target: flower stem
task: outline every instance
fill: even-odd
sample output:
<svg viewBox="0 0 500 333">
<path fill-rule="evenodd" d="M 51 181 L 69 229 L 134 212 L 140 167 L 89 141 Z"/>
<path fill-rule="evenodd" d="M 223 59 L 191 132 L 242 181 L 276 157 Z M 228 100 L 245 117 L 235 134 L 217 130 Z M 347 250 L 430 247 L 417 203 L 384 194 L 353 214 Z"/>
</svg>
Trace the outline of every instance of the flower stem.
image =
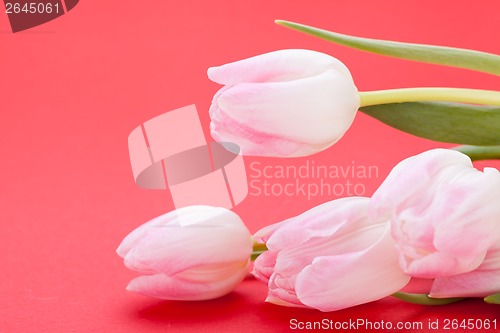
<svg viewBox="0 0 500 333">
<path fill-rule="evenodd" d="M 427 87 L 423 88 L 408 88 L 384 90 L 365 92 L 359 92 L 361 103 L 360 107 L 383 104 L 406 102 L 429 101 L 442 101 L 463 103 L 476 104 L 493 105 L 500 106 L 500 92 L 496 91 L 457 88 Z"/>
<path fill-rule="evenodd" d="M 453 149 L 461 152 L 466 155 L 470 157 L 472 161 L 485 160 L 489 160 L 500 159 L 500 146 L 481 146 L 463 145 L 453 148 Z"/>
<path fill-rule="evenodd" d="M 454 303 L 462 300 L 465 298 L 432 298 L 425 294 L 415 294 L 399 292 L 395 292 L 392 296 L 404 301 L 415 304 L 426 305 L 444 305 Z"/>
<path fill-rule="evenodd" d="M 500 293 L 496 293 L 498 294 L 495 294 L 485 297 L 484 300 L 486 303 L 495 304 L 500 304 Z"/>
<path fill-rule="evenodd" d="M 268 250 L 265 244 L 255 242 L 253 246 L 253 251 L 251 255 L 251 260 L 254 261 L 259 255 Z"/>
</svg>

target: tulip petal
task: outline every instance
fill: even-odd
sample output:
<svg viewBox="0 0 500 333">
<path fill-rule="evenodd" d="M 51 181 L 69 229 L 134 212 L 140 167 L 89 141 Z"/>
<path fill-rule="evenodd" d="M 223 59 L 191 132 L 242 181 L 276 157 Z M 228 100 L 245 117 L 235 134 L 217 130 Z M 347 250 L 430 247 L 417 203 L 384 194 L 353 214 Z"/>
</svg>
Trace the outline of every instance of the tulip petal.
<svg viewBox="0 0 500 333">
<path fill-rule="evenodd" d="M 310 50 L 298 49 L 292 49 L 290 50 L 280 50 L 256 56 L 230 63 L 217 67 L 212 67 L 208 69 L 208 76 L 211 80 L 220 84 L 228 85 L 232 85 L 243 82 L 264 82 L 292 80 L 316 75 L 328 70 L 333 69 L 352 81 L 351 75 L 345 65 L 337 59 L 326 54 Z"/>
<path fill-rule="evenodd" d="M 227 223 L 227 219 L 223 219 L 219 221 L 216 219 L 212 219 L 213 217 L 226 214 L 228 212 L 224 208 L 199 205 L 195 206 L 184 207 L 159 216 L 145 223 L 134 230 L 125 237 L 116 251 L 120 257 L 124 258 L 127 253 L 150 231 L 157 227 L 171 225 L 179 226 L 193 224 L 203 225 L 205 223 L 213 224 L 216 223 Z M 239 218 L 233 220 L 232 225 L 238 220 L 240 225 L 244 227 L 243 223 Z"/>
<path fill-rule="evenodd" d="M 441 221 L 436 229 L 435 242 L 436 248 L 463 258 L 478 256 L 483 256 L 495 241 L 499 238 L 500 230 L 500 224 L 497 217 L 500 216 L 500 205 L 490 203 L 500 197 L 500 174 L 497 169 L 482 173 L 472 168 L 458 180 L 442 189 L 436 201 L 435 208 L 428 214 Z"/>
<path fill-rule="evenodd" d="M 487 253 L 486 257 L 479 267 L 479 269 L 484 270 L 489 270 L 487 271 L 495 270 L 500 271 L 500 241 L 497 241 L 497 242 L 494 247 L 491 248 Z"/>
<path fill-rule="evenodd" d="M 485 271 L 477 270 L 475 271 L 448 277 L 437 278 L 432 287 L 430 294 L 431 297 L 439 298 L 458 297 L 485 297 L 500 291 L 500 270 Z"/>
<path fill-rule="evenodd" d="M 152 269 L 168 275 L 172 275 L 187 269 L 201 265 L 222 262 L 245 261 L 250 257 L 252 250 L 252 243 L 250 236 L 232 228 L 220 227 L 215 227 L 210 230 L 206 228 L 175 228 L 159 227 L 158 229 L 142 238 L 140 243 L 127 253 L 124 259 L 125 264 L 128 268 L 140 271 Z"/>
<path fill-rule="evenodd" d="M 448 277 L 439 278 L 434 282 L 430 293 L 432 297 L 448 297 L 451 295 L 458 297 L 484 297 L 500 291 L 500 243 L 497 243 L 495 248 L 490 249 L 487 254 L 485 259 L 477 269 L 471 272 L 456 275 Z"/>
<path fill-rule="evenodd" d="M 434 149 L 406 159 L 396 165 L 381 185 L 375 192 L 372 197 L 372 201 L 370 210 L 372 218 L 376 218 L 380 216 L 388 216 L 390 211 L 402 203 L 411 198 L 415 198 L 415 193 L 419 193 L 428 188 L 436 174 L 451 166 L 455 166 L 472 167 L 472 162 L 467 156 L 459 152 L 445 149 Z"/>
<path fill-rule="evenodd" d="M 120 244 L 116 251 L 120 257 L 125 258 L 126 254 L 133 248 L 148 231 L 151 228 L 157 226 L 165 225 L 171 222 L 176 216 L 172 214 L 164 214 L 145 223 L 134 230 L 125 237 Z"/>
<path fill-rule="evenodd" d="M 267 134 L 249 126 L 240 123 L 228 116 L 218 108 L 218 106 L 212 105 L 210 110 L 216 110 L 212 112 L 212 122 L 210 123 L 211 135 L 217 142 L 232 142 L 237 144 L 241 149 L 243 154 L 247 156 L 286 156 L 288 157 L 309 155 L 321 150 L 321 147 L 315 147 L 274 135 Z"/>
<path fill-rule="evenodd" d="M 494 242 L 499 238 L 500 226 L 496 220 L 500 213 L 500 205 L 486 204 L 494 198 L 500 197 L 500 175 L 497 171 L 489 173 L 482 173 L 473 168 L 467 168 L 459 172 L 455 172 L 455 179 L 451 182 L 446 182 L 439 184 L 435 191 L 435 197 L 425 210 L 411 219 L 401 213 L 394 228 L 395 237 L 401 245 L 406 261 L 405 271 L 415 277 L 441 277 L 459 274 L 471 271 L 477 268 Z M 398 233 L 403 226 L 400 221 L 408 224 L 413 218 L 415 230 L 405 232 L 411 239 L 406 241 L 404 236 Z M 427 231 L 427 239 L 418 239 L 418 226 L 424 231 L 431 226 L 431 231 Z M 423 255 L 419 255 L 411 251 L 411 247 L 420 252 L 429 251 Z"/>
<path fill-rule="evenodd" d="M 236 214 L 226 209 L 210 207 L 206 207 L 177 210 L 176 218 L 172 219 L 166 214 L 163 219 L 172 221 L 165 225 L 148 225 L 139 228 L 145 229 L 140 239 L 136 240 L 133 247 L 126 254 L 124 260 L 126 266 L 131 269 L 146 273 L 153 271 L 161 272 L 167 275 L 172 275 L 190 268 L 208 264 L 241 261 L 246 262 L 252 253 L 252 241 L 249 233 L 242 221 Z"/>
<path fill-rule="evenodd" d="M 389 229 L 387 226 L 379 241 L 374 245 L 363 251 L 335 256 L 318 257 L 297 276 L 296 285 L 296 292 L 299 300 L 305 305 L 324 311 L 333 311 L 377 300 L 398 291 L 408 283 L 410 278 L 401 271 L 398 264 L 398 257 L 393 240 L 390 236 Z"/>
<path fill-rule="evenodd" d="M 176 276 L 168 276 L 163 274 L 159 274 L 147 276 L 141 276 L 132 280 L 127 287 L 127 290 L 139 293 L 143 295 L 162 299 L 188 301 L 201 300 L 206 300 L 224 296 L 230 292 L 243 280 L 246 275 L 246 270 L 240 270 L 233 271 L 226 279 L 217 279 L 203 283 L 198 282 Z"/>
<path fill-rule="evenodd" d="M 285 221 L 275 223 L 267 226 L 261 229 L 254 234 L 252 238 L 257 242 L 260 243 L 266 243 L 269 239 L 274 233 L 277 230 L 284 225 Z"/>
<path fill-rule="evenodd" d="M 400 258 L 401 266 L 405 273 L 413 277 L 427 279 L 451 275 L 455 274 L 455 272 L 470 271 L 478 267 L 484 258 L 484 256 L 476 256 L 472 258 L 458 258 L 455 256 L 441 252 L 434 252 L 421 257 L 417 260 L 407 259 L 403 253 L 401 253 Z"/>
<path fill-rule="evenodd" d="M 270 294 L 271 295 L 268 295 L 265 301 L 276 305 L 289 307 L 302 308 L 308 308 L 308 307 L 300 303 L 287 302 L 287 301 L 283 300 L 287 298 L 287 297 L 282 295 L 278 296 Z"/>
<path fill-rule="evenodd" d="M 305 142 L 317 145 L 333 144 L 344 134 L 351 124 L 359 106 L 359 97 L 356 87 L 336 71 L 330 70 L 318 75 L 292 81 L 259 83 L 241 83 L 234 86 L 220 94 L 217 101 L 219 108 L 229 116 L 240 123 L 264 133 L 286 138 L 298 142 Z"/>
<path fill-rule="evenodd" d="M 374 224 L 366 218 L 368 206 L 370 202 L 370 198 L 360 197 L 347 197 L 328 202 L 315 207 L 298 216 L 285 220 L 282 226 L 276 230 L 274 232 L 266 245 L 270 250 L 277 251 L 288 249 L 301 245 L 313 238 L 320 237 L 328 237 L 334 234 L 338 235 L 345 234 L 363 227 Z M 341 228 L 343 233 L 338 233 Z"/>
<path fill-rule="evenodd" d="M 328 237 L 314 238 L 307 242 L 298 246 L 286 249 L 280 251 L 276 259 L 276 263 L 274 268 L 279 275 L 290 276 L 294 276 L 300 273 L 302 269 L 312 263 L 316 257 L 329 256 L 337 256 L 366 250 L 371 244 L 375 244 L 380 239 L 381 235 L 388 227 L 388 223 L 380 223 L 360 228 L 349 233 L 341 235 L 340 232 L 333 237 Z"/>
<path fill-rule="evenodd" d="M 274 272 L 274 268 L 276 261 L 277 253 L 272 251 L 266 251 L 260 255 L 254 262 L 254 267 L 252 271 L 252 275 L 263 282 L 267 283 Z"/>
<path fill-rule="evenodd" d="M 299 301 L 293 288 L 288 287 L 284 288 L 275 282 L 279 279 L 276 274 L 273 274 L 270 279 L 268 285 L 268 295 L 265 302 L 268 302 L 279 305 L 291 307 L 307 307 Z"/>
</svg>

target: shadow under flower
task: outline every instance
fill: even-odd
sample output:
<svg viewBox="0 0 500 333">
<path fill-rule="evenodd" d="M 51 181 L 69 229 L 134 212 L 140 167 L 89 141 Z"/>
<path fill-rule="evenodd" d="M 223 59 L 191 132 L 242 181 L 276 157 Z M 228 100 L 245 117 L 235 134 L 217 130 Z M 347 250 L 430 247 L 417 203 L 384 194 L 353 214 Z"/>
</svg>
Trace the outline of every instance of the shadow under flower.
<svg viewBox="0 0 500 333">
<path fill-rule="evenodd" d="M 392 297 L 387 297 L 378 301 L 334 312 L 322 312 L 312 309 L 283 307 L 265 302 L 267 291 L 267 286 L 259 281 L 249 277 L 233 292 L 223 297 L 213 300 L 189 302 L 148 300 L 138 305 L 132 310 L 139 321 L 147 321 L 152 326 L 172 329 L 182 331 L 186 329 L 192 331 L 209 327 L 221 327 L 225 331 L 248 332 L 257 330 L 262 333 L 269 332 L 286 332 L 305 323 L 322 323 L 326 325 L 337 325 L 361 320 L 366 324 L 377 325 L 382 322 L 394 325 L 398 323 L 420 323 L 424 325 L 437 321 L 443 324 L 446 318 L 459 319 L 469 317 L 476 319 L 500 319 L 495 306 L 488 305 L 481 301 L 473 299 L 442 306 L 425 306 L 407 303 Z M 401 329 L 397 332 L 411 332 L 412 330 Z"/>
<path fill-rule="evenodd" d="M 247 306 L 245 297 L 237 292 L 233 292 L 225 296 L 213 300 L 199 301 L 158 301 L 137 311 L 137 316 L 143 319 L 155 321 L 163 321 L 171 323 L 173 321 L 192 321 L 192 320 L 209 322 L 214 320 L 215 317 L 220 317 L 222 313 L 225 316 L 233 316 L 238 314 L 242 308 Z"/>
</svg>

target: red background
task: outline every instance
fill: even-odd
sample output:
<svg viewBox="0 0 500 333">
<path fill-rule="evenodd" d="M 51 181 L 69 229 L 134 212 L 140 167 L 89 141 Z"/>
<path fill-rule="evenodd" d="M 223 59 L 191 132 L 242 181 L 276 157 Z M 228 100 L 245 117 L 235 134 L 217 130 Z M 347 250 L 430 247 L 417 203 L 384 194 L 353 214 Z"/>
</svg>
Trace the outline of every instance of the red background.
<svg viewBox="0 0 500 333">
<path fill-rule="evenodd" d="M 391 298 L 333 313 L 285 308 L 265 303 L 266 286 L 249 278 L 231 294 L 219 300 L 189 303 L 161 301 L 126 292 L 125 286 L 136 274 L 127 270 L 115 251 L 122 238 L 140 224 L 173 208 L 167 192 L 142 190 L 134 184 L 129 164 L 127 137 L 132 129 L 152 117 L 181 106 L 196 104 L 208 138 L 208 109 L 212 96 L 219 87 L 207 79 L 206 68 L 280 48 L 310 48 L 335 55 L 349 67 L 360 91 L 399 87 L 426 86 L 448 86 L 498 89 L 499 78 L 483 74 L 386 58 L 334 45 L 275 25 L 273 19 L 287 19 L 344 33 L 369 37 L 471 48 L 500 54 L 498 27 L 499 2 L 495 0 L 470 3 L 453 1 L 239 1 L 88 1 L 82 1 L 69 13 L 44 25 L 14 35 L 10 30 L 7 15 L 0 13 L 0 172 L 0 332 L 161 332 L 166 331 L 289 332 L 289 319 L 310 320 L 331 319 L 335 321 L 364 318 L 373 321 L 421 321 L 468 318 L 500 320 L 499 307 L 473 300 L 442 307 L 425 307 L 407 304 Z M 380 177 L 363 180 L 367 195 L 371 195 L 397 161 L 430 148 L 450 146 L 414 137 L 390 128 L 360 113 L 352 128 L 336 146 L 309 159 L 324 165 L 377 165 Z M 334 197 L 286 197 L 249 196 L 236 209 L 252 232 L 263 226 L 297 214 Z M 265 165 L 303 164 L 305 160 L 246 158 L 246 162 L 258 161 Z M 485 161 L 478 166 L 500 164 Z"/>
</svg>

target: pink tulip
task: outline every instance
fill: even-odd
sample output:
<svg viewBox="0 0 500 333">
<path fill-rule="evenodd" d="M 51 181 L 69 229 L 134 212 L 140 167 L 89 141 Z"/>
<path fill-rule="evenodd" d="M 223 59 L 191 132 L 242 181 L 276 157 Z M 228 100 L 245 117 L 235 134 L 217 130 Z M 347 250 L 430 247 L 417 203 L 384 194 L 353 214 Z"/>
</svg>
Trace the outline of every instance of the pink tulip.
<svg viewBox="0 0 500 333">
<path fill-rule="evenodd" d="M 487 168 L 482 172 L 474 168 L 469 158 L 465 155 L 456 151 L 441 149 L 434 149 L 404 160 L 395 167 L 372 197 L 371 212 L 373 218 L 387 218 L 391 220 L 393 236 L 400 252 L 400 265 L 405 272 L 413 277 L 436 279 L 431 291 L 431 295 L 445 295 L 441 292 L 453 284 L 460 289 L 459 284 L 468 279 L 468 286 L 474 294 L 474 284 L 479 281 L 478 273 L 469 273 L 481 267 L 486 271 L 500 267 L 497 250 L 500 237 L 500 174 L 497 169 Z M 483 271 L 480 276 L 487 276 Z"/>
<path fill-rule="evenodd" d="M 359 105 L 359 96 L 349 71 L 339 60 L 328 55 L 314 51 L 297 49 L 276 51 L 220 66 L 209 68 L 208 75 L 211 80 L 225 86 L 217 92 L 213 99 L 210 111 L 212 136 L 215 140 L 232 142 L 239 145 L 244 155 L 287 157 L 294 156 L 304 156 L 314 154 L 331 146 L 341 138 L 353 121 Z"/>
<path fill-rule="evenodd" d="M 462 297 L 485 297 L 493 294 L 500 293 L 500 244 L 496 244 L 496 246 L 488 251 L 485 259 L 481 265 L 473 271 L 461 274 L 445 277 L 436 278 L 433 284 L 429 296 L 437 298 Z"/>
<path fill-rule="evenodd" d="M 332 201 L 316 207 L 300 215 L 273 226 L 262 229 L 253 238 L 259 242 L 265 242 L 268 250 L 259 256 L 255 262 L 253 274 L 259 279 L 268 283 L 269 288 L 267 301 L 279 305 L 314 308 L 324 311 L 333 311 L 380 299 L 399 290 L 407 284 L 410 278 L 403 273 L 398 264 L 398 255 L 387 222 L 371 222 L 367 216 L 370 198 L 350 197 Z"/>
<path fill-rule="evenodd" d="M 408 293 L 427 294 L 433 298 L 477 297 L 484 297 L 495 294 L 500 292 L 500 244 L 496 244 L 495 247 L 489 250 L 483 263 L 477 268 L 470 272 L 433 279 L 418 279 L 412 278 L 409 284 L 400 291 Z"/>
<path fill-rule="evenodd" d="M 249 232 L 239 217 L 228 209 L 206 206 L 191 206 L 179 209 L 158 217 L 144 224 L 133 231 L 123 240 L 117 250 L 127 267 L 144 275 L 133 279 L 126 289 L 148 296 L 172 300 L 203 300 L 216 298 L 231 292 L 243 279 L 248 272 L 252 247 L 252 241 Z"/>
</svg>

